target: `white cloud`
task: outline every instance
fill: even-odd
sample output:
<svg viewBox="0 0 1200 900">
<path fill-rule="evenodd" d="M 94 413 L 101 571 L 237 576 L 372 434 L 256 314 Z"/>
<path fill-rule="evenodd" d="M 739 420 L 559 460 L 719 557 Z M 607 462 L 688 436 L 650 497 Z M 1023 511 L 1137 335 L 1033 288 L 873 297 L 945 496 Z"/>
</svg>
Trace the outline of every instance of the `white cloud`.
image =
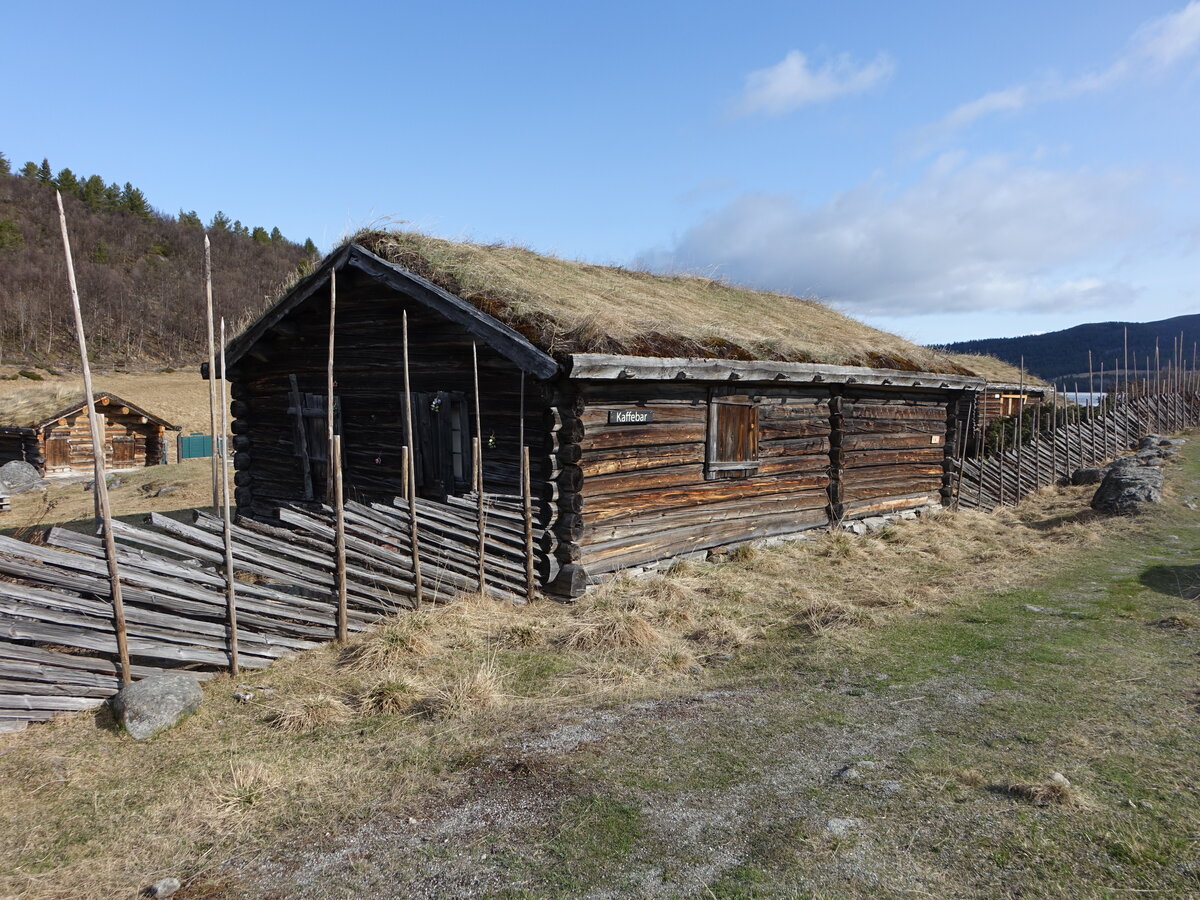
<svg viewBox="0 0 1200 900">
<path fill-rule="evenodd" d="M 991 92 L 957 107 L 936 124 L 927 130 L 924 136 L 926 142 L 961 128 L 982 117 L 993 113 L 1017 111 L 1037 104 L 1067 99 L 1107 89 L 1124 80 L 1144 74 L 1157 74 L 1200 51 L 1200 0 L 1192 0 L 1183 9 L 1149 21 L 1141 26 L 1132 37 L 1127 50 L 1105 69 L 1084 74 L 1068 80 L 1050 78 Z"/>
<path fill-rule="evenodd" d="M 898 191 L 873 181 L 808 209 L 786 195 L 743 195 L 687 231 L 672 249 L 646 254 L 639 263 L 661 270 L 705 272 L 737 282 L 799 294 L 816 294 L 853 313 L 898 316 L 992 310 L 1024 311 L 1107 306 L 1132 299 L 1136 289 L 1109 274 L 1111 253 L 1146 224 L 1147 217 L 1135 195 L 1135 178 L 1120 172 L 1070 172 L 1040 168 L 998 156 L 966 162 L 948 156 L 933 162 L 919 182 Z"/>
<path fill-rule="evenodd" d="M 858 66 L 845 53 L 814 69 L 803 52 L 792 50 L 776 65 L 752 72 L 746 76 L 744 89 L 735 109 L 741 115 L 761 114 L 771 116 L 783 115 L 805 106 L 828 101 L 838 97 L 863 92 L 890 78 L 894 71 L 894 62 L 883 52 L 867 65 Z"/>
</svg>

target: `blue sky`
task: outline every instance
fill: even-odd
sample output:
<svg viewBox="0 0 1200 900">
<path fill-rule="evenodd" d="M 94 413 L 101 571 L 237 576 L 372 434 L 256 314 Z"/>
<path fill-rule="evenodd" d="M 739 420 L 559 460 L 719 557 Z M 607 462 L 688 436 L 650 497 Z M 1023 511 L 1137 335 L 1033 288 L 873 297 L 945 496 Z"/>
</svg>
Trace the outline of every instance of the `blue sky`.
<svg viewBox="0 0 1200 900">
<path fill-rule="evenodd" d="M 452 238 L 510 242 L 574 258 L 692 272 L 825 299 L 846 312 L 923 342 L 1030 333 L 1101 319 L 1147 320 L 1200 311 L 1200 2 L 694 3 L 411 3 L 5 4 L 6 68 L 13 76 L 0 109 L 0 147 L 17 166 L 29 159 L 138 185 L 160 210 L 216 211 L 330 248 L 358 227 L 387 220 Z"/>
</svg>

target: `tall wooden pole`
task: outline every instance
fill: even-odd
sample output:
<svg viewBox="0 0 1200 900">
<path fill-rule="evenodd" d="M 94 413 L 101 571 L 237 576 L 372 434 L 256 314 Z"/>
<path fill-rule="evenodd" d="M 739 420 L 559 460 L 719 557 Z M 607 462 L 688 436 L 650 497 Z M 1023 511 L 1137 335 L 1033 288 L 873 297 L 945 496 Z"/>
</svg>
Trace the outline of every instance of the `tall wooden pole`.
<svg viewBox="0 0 1200 900">
<path fill-rule="evenodd" d="M 535 596 L 536 588 L 534 565 L 533 538 L 533 526 L 529 448 L 522 446 L 521 482 L 524 519 L 526 594 L 526 600 L 532 602 Z"/>
<path fill-rule="evenodd" d="M 413 423 L 409 363 L 409 351 L 407 310 L 402 314 L 402 336 L 406 437 L 406 451 L 408 475 L 407 492 L 410 532 L 410 543 L 414 580 L 414 609 L 419 609 L 423 599 L 423 589 L 421 573 L 419 537 L 417 515 L 416 489 Z"/>
<path fill-rule="evenodd" d="M 1019 390 L 1017 424 L 1014 437 L 1016 443 L 1017 463 L 1017 481 L 1016 502 L 1020 502 L 1024 492 L 1023 478 L 1024 448 L 1025 443 L 1023 434 L 1025 403 L 1025 379 L 1023 357 L 1021 355 L 1019 373 Z"/>
<path fill-rule="evenodd" d="M 345 531 L 342 460 L 342 446 L 341 435 L 335 435 L 331 449 L 331 466 L 333 473 L 333 503 L 335 511 L 335 562 L 337 589 L 336 633 L 338 641 L 345 641 L 348 637 L 348 592 L 346 562 L 346 546 Z"/>
<path fill-rule="evenodd" d="M 1090 448 L 1089 462 L 1094 465 L 1098 461 L 1096 444 L 1095 413 L 1095 395 L 1092 352 L 1089 348 L 1088 353 L 1089 373 L 1088 432 Z"/>
<path fill-rule="evenodd" d="M 230 664 L 231 674 L 239 674 L 238 627 L 232 534 L 232 519 L 231 515 L 226 437 L 228 433 L 228 417 L 229 403 L 226 394 L 225 336 L 225 322 L 222 316 L 220 327 L 221 388 L 220 479 L 221 484 L 225 573 Z"/>
<path fill-rule="evenodd" d="M 217 398 L 214 335 L 214 318 L 211 255 L 211 247 L 209 237 L 205 233 L 204 242 L 204 270 L 206 297 L 206 321 L 208 345 L 210 418 L 210 456 L 212 472 L 212 505 L 214 513 L 219 509 L 219 484 L 217 439 Z"/>
<path fill-rule="evenodd" d="M 327 459 L 326 498 L 331 501 L 334 488 L 333 465 L 333 456 L 335 437 L 335 386 L 334 375 L 336 316 L 336 270 L 331 270 L 330 275 L 329 325 L 328 332 L 326 419 L 327 445 Z"/>
<path fill-rule="evenodd" d="M 335 576 L 337 595 L 336 638 L 339 642 L 348 639 L 348 610 L 344 502 L 344 488 L 342 466 L 342 449 L 341 436 L 335 433 L 336 410 L 334 370 L 336 325 L 336 269 L 330 272 L 330 295 L 327 376 L 326 417 L 327 442 L 327 495 L 333 507 L 335 523 Z"/>
<path fill-rule="evenodd" d="M 109 579 L 113 621 L 120 667 L 120 677 L 123 684 L 129 684 L 132 680 L 122 594 L 106 479 L 103 439 L 97 415 L 81 308 L 61 193 L 56 194 L 72 304 L 80 355 L 92 448 L 94 457 L 94 487 Z"/>
<path fill-rule="evenodd" d="M 1124 326 L 1124 362 L 1125 384 L 1124 391 L 1127 396 L 1129 392 L 1129 361 L 1128 338 L 1128 326 Z"/>
<path fill-rule="evenodd" d="M 475 413 L 476 422 L 475 461 L 477 504 L 478 558 L 478 589 L 481 594 L 486 591 L 485 574 L 486 526 L 485 517 L 483 463 L 482 457 L 483 443 L 481 420 L 481 408 L 477 351 L 477 343 L 472 341 L 472 355 Z"/>
</svg>

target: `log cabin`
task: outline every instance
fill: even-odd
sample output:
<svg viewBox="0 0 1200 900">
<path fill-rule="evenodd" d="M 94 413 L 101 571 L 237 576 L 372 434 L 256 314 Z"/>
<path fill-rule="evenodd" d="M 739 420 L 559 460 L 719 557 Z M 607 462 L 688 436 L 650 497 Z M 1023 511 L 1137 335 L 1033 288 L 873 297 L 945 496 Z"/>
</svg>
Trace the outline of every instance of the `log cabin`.
<svg viewBox="0 0 1200 900">
<path fill-rule="evenodd" d="M 94 458 L 85 400 L 82 393 L 52 388 L 18 391 L 0 401 L 0 464 L 17 459 L 33 464 L 44 475 L 87 474 L 94 470 Z M 111 471 L 163 464 L 167 461 L 168 445 L 166 433 L 180 428 L 109 392 L 96 392 L 95 403 L 104 431 L 105 466 Z"/>
<path fill-rule="evenodd" d="M 950 358 L 845 317 L 820 303 L 694 277 L 659 275 L 557 259 L 518 248 L 449 242 L 409 232 L 362 232 L 330 255 L 227 346 L 238 514 L 269 521 L 283 504 L 322 502 L 327 478 L 325 407 L 331 277 L 336 276 L 335 411 L 348 498 L 389 502 L 402 493 L 402 448 L 406 445 L 402 321 L 408 319 L 415 478 L 418 495 L 438 501 L 470 491 L 471 439 L 481 438 L 484 490 L 501 494 L 516 493 L 522 445 L 529 447 L 536 516 L 545 536 L 536 549 L 541 584 L 549 593 L 572 598 L 611 575 L 731 544 L 793 534 L 849 519 L 916 509 L 950 500 L 958 424 L 985 381 Z"/>
</svg>

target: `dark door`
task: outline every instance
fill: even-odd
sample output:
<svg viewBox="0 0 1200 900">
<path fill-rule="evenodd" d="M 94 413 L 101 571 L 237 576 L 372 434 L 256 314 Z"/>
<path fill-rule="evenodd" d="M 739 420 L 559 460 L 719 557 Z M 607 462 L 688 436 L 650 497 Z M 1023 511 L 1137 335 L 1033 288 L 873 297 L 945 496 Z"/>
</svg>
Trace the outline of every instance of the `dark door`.
<svg viewBox="0 0 1200 900">
<path fill-rule="evenodd" d="M 452 494 L 459 494 L 469 490 L 471 482 L 471 427 L 466 395 L 460 392 L 417 392 L 412 395 L 414 440 L 414 476 L 419 496 L 442 501 Z"/>
</svg>

